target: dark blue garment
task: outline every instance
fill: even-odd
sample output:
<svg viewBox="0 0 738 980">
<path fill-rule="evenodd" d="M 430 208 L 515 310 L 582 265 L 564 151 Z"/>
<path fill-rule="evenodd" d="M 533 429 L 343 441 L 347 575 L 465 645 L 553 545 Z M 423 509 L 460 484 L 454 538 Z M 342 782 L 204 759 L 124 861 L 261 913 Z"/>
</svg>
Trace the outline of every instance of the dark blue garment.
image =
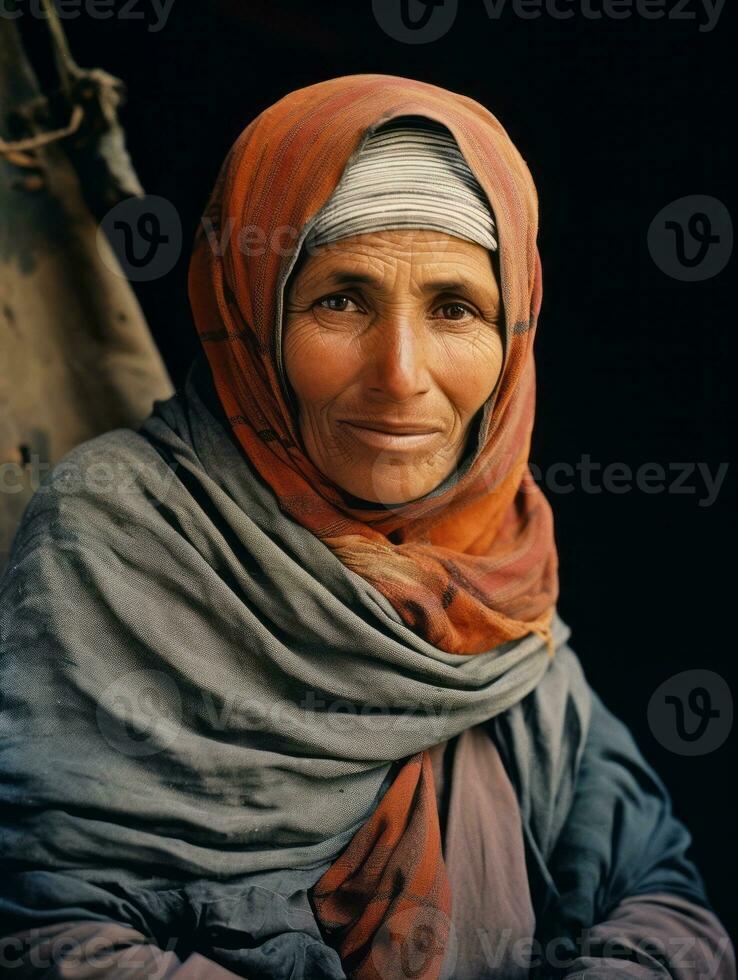
<svg viewBox="0 0 738 980">
<path fill-rule="evenodd" d="M 543 858 L 541 844 L 528 817 L 524 827 L 532 897 L 537 920 L 536 941 L 543 960 L 538 972 L 541 977 L 566 973 L 566 963 L 575 959 L 583 929 L 607 921 L 623 898 L 667 892 L 678 895 L 714 913 L 701 874 L 689 856 L 692 835 L 673 813 L 669 791 L 652 767 L 644 759 L 627 727 L 608 710 L 598 695 L 591 690 L 591 715 L 583 752 L 576 776 L 574 795 L 566 821 L 547 860 Z M 491 722 L 503 759 L 510 741 L 509 719 L 503 716 Z M 531 780 L 531 773 L 520 773 L 508 751 L 509 774 L 525 799 Z M 548 951 L 551 964 L 544 963 Z"/>
</svg>

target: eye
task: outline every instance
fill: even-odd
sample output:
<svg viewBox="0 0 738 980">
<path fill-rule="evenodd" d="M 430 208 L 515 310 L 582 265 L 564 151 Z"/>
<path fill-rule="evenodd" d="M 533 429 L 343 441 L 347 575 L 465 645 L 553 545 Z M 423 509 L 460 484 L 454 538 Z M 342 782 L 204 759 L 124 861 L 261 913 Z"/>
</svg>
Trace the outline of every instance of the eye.
<svg viewBox="0 0 738 980">
<path fill-rule="evenodd" d="M 477 315 L 475 310 L 463 303 L 455 301 L 446 303 L 438 308 L 441 312 L 442 318 L 458 321 L 463 319 L 467 316 L 475 317 Z"/>
<path fill-rule="evenodd" d="M 360 312 L 359 308 L 355 302 L 349 297 L 344 294 L 331 294 L 317 301 L 316 306 L 336 312 Z M 353 310 L 349 308 L 349 305 L 353 306 Z"/>
</svg>

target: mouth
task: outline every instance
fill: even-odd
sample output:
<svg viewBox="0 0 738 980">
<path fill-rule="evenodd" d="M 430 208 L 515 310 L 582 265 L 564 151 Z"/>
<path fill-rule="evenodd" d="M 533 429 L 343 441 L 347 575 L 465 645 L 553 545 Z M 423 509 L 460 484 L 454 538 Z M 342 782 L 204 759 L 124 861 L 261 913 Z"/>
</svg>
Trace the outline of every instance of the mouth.
<svg viewBox="0 0 738 980">
<path fill-rule="evenodd" d="M 410 451 L 423 448 L 439 436 L 441 430 L 417 426 L 395 426 L 379 427 L 373 423 L 355 423 L 344 420 L 342 424 L 346 427 L 350 434 L 365 445 L 377 449 L 389 449 L 403 451 Z"/>
</svg>

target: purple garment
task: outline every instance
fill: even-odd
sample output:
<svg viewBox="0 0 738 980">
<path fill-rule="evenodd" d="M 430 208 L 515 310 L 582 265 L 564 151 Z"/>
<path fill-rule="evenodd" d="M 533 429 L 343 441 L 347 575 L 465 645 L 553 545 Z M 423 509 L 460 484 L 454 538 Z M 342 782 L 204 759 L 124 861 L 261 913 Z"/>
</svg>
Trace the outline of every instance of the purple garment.
<svg viewBox="0 0 738 980">
<path fill-rule="evenodd" d="M 505 772 L 495 744 L 484 729 L 475 726 L 452 740 L 430 749 L 443 832 L 443 851 L 452 894 L 452 930 L 440 980 L 494 977 L 517 980 L 528 976 L 530 939 L 535 929 L 535 917 L 527 879 L 521 817 L 513 787 Z"/>
<path fill-rule="evenodd" d="M 521 815 L 516 795 L 493 741 L 480 725 L 431 749 L 446 866 L 452 890 L 452 935 L 440 980 L 516 980 L 527 976 L 535 960 L 535 917 L 529 889 Z M 584 931 L 582 952 L 591 951 L 567 966 L 565 977 L 599 980 L 668 980 L 736 980 L 735 951 L 723 925 L 711 911 L 674 894 L 651 894 L 623 899 L 607 920 Z"/>
<path fill-rule="evenodd" d="M 173 951 L 163 951 L 137 930 L 121 923 L 86 920 L 59 923 L 17 932 L 0 941 L 0 975 L 17 980 L 97 980 L 112 980 L 125 977 L 152 980 L 228 980 L 237 976 L 198 953 L 191 954 L 183 964 Z"/>
</svg>

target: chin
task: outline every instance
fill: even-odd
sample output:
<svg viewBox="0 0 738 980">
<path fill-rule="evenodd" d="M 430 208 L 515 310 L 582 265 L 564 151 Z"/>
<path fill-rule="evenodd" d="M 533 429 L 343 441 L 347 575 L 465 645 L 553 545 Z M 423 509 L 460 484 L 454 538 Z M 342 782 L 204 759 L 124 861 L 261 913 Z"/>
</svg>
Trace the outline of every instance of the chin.
<svg viewBox="0 0 738 980">
<path fill-rule="evenodd" d="M 335 481 L 348 493 L 355 498 L 376 504 L 382 504 L 386 506 L 398 506 L 409 503 L 431 492 L 442 481 L 440 480 L 428 486 L 413 485 L 400 487 L 395 480 L 385 485 L 374 483 L 369 479 L 357 481 L 354 477 L 351 481 Z"/>
</svg>

